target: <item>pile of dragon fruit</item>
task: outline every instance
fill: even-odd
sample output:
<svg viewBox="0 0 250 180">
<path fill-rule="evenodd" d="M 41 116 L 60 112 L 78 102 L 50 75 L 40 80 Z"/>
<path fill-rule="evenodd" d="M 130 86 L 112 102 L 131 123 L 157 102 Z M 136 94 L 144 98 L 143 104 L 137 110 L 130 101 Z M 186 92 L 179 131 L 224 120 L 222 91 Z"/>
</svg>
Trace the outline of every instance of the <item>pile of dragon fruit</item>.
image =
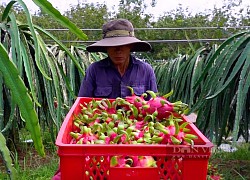
<svg viewBox="0 0 250 180">
<path fill-rule="evenodd" d="M 177 145 L 184 144 L 194 146 L 194 139 L 198 138 L 196 135 L 188 133 L 191 130 L 187 128 L 188 122 L 183 120 L 182 116 L 188 108 L 188 105 L 179 101 L 172 103 L 166 99 L 172 95 L 173 91 L 161 97 L 152 91 L 147 91 L 140 96 L 136 96 L 132 88 L 128 87 L 131 91 L 132 95 L 124 98 L 108 99 L 97 99 L 93 98 L 90 102 L 81 104 L 81 112 L 74 116 L 73 122 L 77 130 L 69 133 L 73 137 L 71 143 L 74 144 L 156 144 Z M 122 155 L 120 156 L 114 156 L 110 157 L 110 167 L 156 167 L 156 160 L 151 156 L 130 156 Z M 147 95 L 150 95 L 150 99 L 146 100 Z"/>
<path fill-rule="evenodd" d="M 189 133 L 190 129 L 186 128 L 189 122 L 183 122 L 182 114 L 188 109 L 188 105 L 179 101 L 173 103 L 168 101 L 168 97 L 172 95 L 173 91 L 163 96 L 160 96 L 152 91 L 148 91 L 140 96 L 136 96 L 132 88 L 129 87 L 132 95 L 124 98 L 117 98 L 112 100 L 104 98 L 98 100 L 93 98 L 90 102 L 81 104 L 81 113 L 74 116 L 74 124 L 78 130 L 70 133 L 73 138 L 71 143 L 76 144 L 161 144 L 178 145 L 182 144 L 189 145 L 193 145 L 197 136 Z M 147 95 L 150 95 L 150 99 L 145 101 Z"/>
</svg>

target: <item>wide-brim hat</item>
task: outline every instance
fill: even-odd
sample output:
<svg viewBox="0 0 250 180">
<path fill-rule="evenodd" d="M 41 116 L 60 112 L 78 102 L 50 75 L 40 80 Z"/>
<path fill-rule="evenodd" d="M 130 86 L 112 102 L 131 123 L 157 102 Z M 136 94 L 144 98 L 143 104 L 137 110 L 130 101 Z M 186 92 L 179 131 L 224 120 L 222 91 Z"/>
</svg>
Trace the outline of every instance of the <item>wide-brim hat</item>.
<svg viewBox="0 0 250 180">
<path fill-rule="evenodd" d="M 106 48 L 109 47 L 119 46 L 131 44 L 133 45 L 131 51 L 132 52 L 142 52 L 149 51 L 151 50 L 151 46 L 148 42 L 142 41 L 136 38 L 134 34 L 134 30 L 133 26 L 131 22 L 125 19 L 116 19 L 118 20 L 114 20 L 110 21 L 103 25 L 102 31 L 103 33 L 103 39 L 95 43 L 90 45 L 86 48 L 88 52 L 106 52 Z"/>
</svg>

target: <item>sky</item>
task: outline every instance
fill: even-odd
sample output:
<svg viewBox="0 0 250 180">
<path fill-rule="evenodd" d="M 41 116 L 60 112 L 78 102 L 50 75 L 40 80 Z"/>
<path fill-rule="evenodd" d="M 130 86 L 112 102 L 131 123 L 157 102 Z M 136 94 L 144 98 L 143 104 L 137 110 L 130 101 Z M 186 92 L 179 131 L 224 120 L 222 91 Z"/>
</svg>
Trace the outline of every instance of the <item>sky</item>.
<svg viewBox="0 0 250 180">
<path fill-rule="evenodd" d="M 181 3 L 182 5 L 183 9 L 188 8 L 190 12 L 196 13 L 199 12 L 203 12 L 208 9 L 212 9 L 215 7 L 219 8 L 223 6 L 223 0 L 156 0 L 157 4 L 156 3 L 156 7 L 152 8 L 152 7 L 148 8 L 146 12 L 148 13 L 152 13 L 156 17 L 160 16 L 164 14 L 164 12 L 176 9 Z M 81 4 L 86 2 L 93 3 L 101 3 L 101 4 L 105 3 L 111 9 L 112 8 L 116 9 L 118 7 L 119 1 L 117 0 L 48 0 L 49 2 L 63 14 L 66 10 L 69 10 L 71 6 L 75 6 L 79 3 Z M 37 6 L 31 1 L 33 0 L 23 0 L 32 13 L 39 10 Z M 242 6 L 247 7 L 245 6 L 250 6 L 250 1 L 248 0 L 242 0 Z M 5 3 L 11 1 L 9 0 L 0 0 L 0 2 Z M 145 0 L 149 5 L 150 7 L 150 4 L 151 0 Z M 238 1 L 234 0 L 233 2 L 237 2 Z"/>
</svg>

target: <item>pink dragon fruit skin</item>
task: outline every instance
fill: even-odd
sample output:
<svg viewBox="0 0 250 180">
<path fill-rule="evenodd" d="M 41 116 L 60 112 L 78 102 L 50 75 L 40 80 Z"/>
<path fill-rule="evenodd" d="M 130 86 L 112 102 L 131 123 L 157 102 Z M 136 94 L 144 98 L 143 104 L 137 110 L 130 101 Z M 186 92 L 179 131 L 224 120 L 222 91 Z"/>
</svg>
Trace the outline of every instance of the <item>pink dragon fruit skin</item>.
<svg viewBox="0 0 250 180">
<path fill-rule="evenodd" d="M 138 166 L 139 161 L 138 156 L 131 156 L 131 157 L 133 161 L 132 167 L 133 166 L 134 167 Z"/>
<path fill-rule="evenodd" d="M 169 135 L 171 135 L 171 136 L 175 134 L 176 129 L 175 126 L 171 125 L 165 128 L 166 129 L 169 131 Z"/>
<path fill-rule="evenodd" d="M 156 166 L 156 162 L 152 156 L 139 156 L 138 159 L 139 161 L 137 167 L 155 167 Z"/>
<path fill-rule="evenodd" d="M 128 156 L 130 157 L 122 156 L 113 156 L 112 158 L 111 156 L 110 163 L 111 167 L 156 167 L 156 162 L 152 156 Z M 126 163 L 128 159 L 132 159 L 132 163 L 133 164 L 129 165 Z"/>
<path fill-rule="evenodd" d="M 126 161 L 124 157 L 122 156 L 112 156 L 110 160 L 110 163 L 111 167 L 125 167 L 126 163 Z"/>
<path fill-rule="evenodd" d="M 125 97 L 126 101 L 127 101 L 132 104 L 134 104 L 137 109 L 141 108 L 143 104 L 143 102 L 145 102 L 144 98 L 139 96 L 133 95 L 131 96 L 127 96 Z"/>
<path fill-rule="evenodd" d="M 139 121 L 135 123 L 135 128 L 139 130 L 140 130 L 145 126 L 145 122 L 143 121 Z"/>
<path fill-rule="evenodd" d="M 131 96 L 127 96 L 126 95 L 125 100 L 131 104 L 133 104 L 137 109 L 139 113 L 140 111 L 140 114 L 143 114 L 144 110 L 142 107 L 142 106 L 146 104 L 146 100 L 143 98 L 147 96 L 146 95 L 148 94 L 144 93 L 140 96 L 135 95 L 133 88 L 128 86 L 128 88 L 129 88 L 131 92 Z"/>
<path fill-rule="evenodd" d="M 177 133 L 176 137 L 178 140 L 182 140 L 185 136 L 185 134 L 181 129 L 178 134 Z"/>
<path fill-rule="evenodd" d="M 113 108 L 107 108 L 106 110 L 108 114 L 116 114 L 117 110 L 116 109 L 112 107 Z"/>
<path fill-rule="evenodd" d="M 89 123 L 89 126 L 92 126 L 96 123 L 100 123 L 100 119 L 96 119 L 96 120 Z"/>
<path fill-rule="evenodd" d="M 157 109 L 158 113 L 157 118 L 160 120 L 167 119 L 171 114 L 172 111 L 173 113 L 173 107 L 166 104 L 165 104 L 161 107 L 160 107 Z"/>
<path fill-rule="evenodd" d="M 142 131 L 138 131 L 140 132 L 133 132 L 135 140 L 137 140 L 144 137 L 144 132 Z"/>
<path fill-rule="evenodd" d="M 117 138 L 117 133 L 113 133 L 109 136 L 111 137 L 107 137 L 105 140 L 105 143 L 107 144 L 111 144 L 109 143 L 115 139 L 116 136 Z"/>
<path fill-rule="evenodd" d="M 127 144 L 126 140 L 127 138 L 125 134 L 124 133 L 121 137 L 121 143 L 123 144 Z"/>
<path fill-rule="evenodd" d="M 160 120 L 167 119 L 171 114 L 171 112 L 174 112 L 174 109 L 172 104 L 163 96 L 164 97 L 159 97 L 152 91 L 147 91 L 151 96 L 151 98 L 148 102 L 147 100 L 147 105 L 149 105 L 150 106 L 146 109 L 145 110 L 148 114 L 152 114 L 156 111 L 158 112 L 157 117 Z"/>
<path fill-rule="evenodd" d="M 90 132 L 84 132 L 83 134 L 79 133 L 75 133 L 71 132 L 71 136 L 74 136 L 74 138 L 76 141 L 76 143 L 85 144 L 86 144 L 93 141 L 97 139 L 97 136 L 94 134 Z"/>
</svg>

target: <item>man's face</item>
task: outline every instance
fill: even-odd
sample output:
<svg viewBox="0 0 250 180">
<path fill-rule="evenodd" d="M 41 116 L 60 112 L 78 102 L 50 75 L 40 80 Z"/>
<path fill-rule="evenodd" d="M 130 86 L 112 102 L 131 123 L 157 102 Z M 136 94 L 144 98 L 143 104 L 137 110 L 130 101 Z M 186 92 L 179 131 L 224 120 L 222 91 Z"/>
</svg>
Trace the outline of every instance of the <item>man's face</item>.
<svg viewBox="0 0 250 180">
<path fill-rule="evenodd" d="M 123 46 L 107 47 L 107 52 L 110 58 L 115 65 L 121 65 L 127 63 L 129 61 L 130 55 L 131 45 L 123 45 Z"/>
</svg>

